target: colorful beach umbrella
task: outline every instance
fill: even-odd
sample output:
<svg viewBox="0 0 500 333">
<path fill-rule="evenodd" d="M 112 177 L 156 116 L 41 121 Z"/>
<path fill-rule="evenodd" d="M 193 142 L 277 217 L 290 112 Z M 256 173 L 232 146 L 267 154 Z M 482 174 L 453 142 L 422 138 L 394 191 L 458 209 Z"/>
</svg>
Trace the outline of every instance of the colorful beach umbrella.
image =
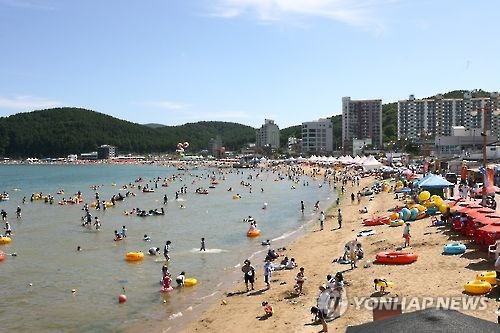
<svg viewBox="0 0 500 333">
<path fill-rule="evenodd" d="M 468 216 L 471 218 L 472 218 L 476 219 L 487 215 L 496 213 L 496 211 L 492 209 L 483 207 L 483 208 L 471 210 L 466 212 L 467 216 Z"/>
<path fill-rule="evenodd" d="M 485 226 L 478 229 L 479 230 L 483 232 L 490 233 L 499 233 L 500 235 L 500 222 L 495 222 L 485 225 Z"/>
</svg>

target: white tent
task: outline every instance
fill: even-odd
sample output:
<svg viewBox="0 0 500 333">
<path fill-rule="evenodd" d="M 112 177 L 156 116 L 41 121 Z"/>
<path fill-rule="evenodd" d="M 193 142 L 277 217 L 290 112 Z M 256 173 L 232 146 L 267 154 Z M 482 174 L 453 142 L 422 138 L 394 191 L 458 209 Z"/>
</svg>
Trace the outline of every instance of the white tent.
<svg viewBox="0 0 500 333">
<path fill-rule="evenodd" d="M 367 158 L 366 156 L 362 156 L 362 158 L 361 156 L 358 162 L 360 166 L 361 165 L 365 162 Z"/>
<path fill-rule="evenodd" d="M 333 163 L 337 162 L 337 159 L 335 157 L 331 156 L 328 157 L 328 161 L 329 163 Z"/>
<path fill-rule="evenodd" d="M 382 165 L 382 163 L 378 162 L 374 157 L 370 155 L 363 163 L 362 166 L 365 171 L 371 171 L 369 170 L 379 169 Z"/>
</svg>

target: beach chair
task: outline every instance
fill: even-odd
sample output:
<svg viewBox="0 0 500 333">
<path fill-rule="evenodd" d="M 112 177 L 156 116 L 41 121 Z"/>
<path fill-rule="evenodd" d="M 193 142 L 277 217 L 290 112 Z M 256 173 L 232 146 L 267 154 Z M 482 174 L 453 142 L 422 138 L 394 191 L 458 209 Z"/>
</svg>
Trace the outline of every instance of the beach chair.
<svg viewBox="0 0 500 333">
<path fill-rule="evenodd" d="M 500 255 L 500 240 L 496 240 L 496 243 L 488 246 L 488 256 L 489 258 L 491 252 L 492 253 L 495 255 L 495 261 Z"/>
</svg>

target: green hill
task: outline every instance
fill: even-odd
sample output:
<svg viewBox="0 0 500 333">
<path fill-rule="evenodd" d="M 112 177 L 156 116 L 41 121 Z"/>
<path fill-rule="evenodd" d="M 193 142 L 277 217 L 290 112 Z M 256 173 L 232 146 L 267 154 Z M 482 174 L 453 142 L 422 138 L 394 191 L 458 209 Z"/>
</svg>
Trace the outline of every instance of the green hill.
<svg viewBox="0 0 500 333">
<path fill-rule="evenodd" d="M 191 151 L 197 151 L 208 148 L 208 141 L 220 134 L 227 150 L 238 150 L 245 142 L 255 142 L 255 129 L 249 126 L 226 122 L 208 122 L 190 123 L 180 126 L 164 126 L 154 128 L 118 119 L 101 113 L 79 108 L 56 108 L 19 114 L 0 118 L 0 156 L 16 158 L 21 157 L 62 157 L 72 154 L 93 151 L 102 144 L 108 144 L 117 146 L 120 153 L 149 153 L 174 152 L 178 142 L 189 142 Z"/>
</svg>

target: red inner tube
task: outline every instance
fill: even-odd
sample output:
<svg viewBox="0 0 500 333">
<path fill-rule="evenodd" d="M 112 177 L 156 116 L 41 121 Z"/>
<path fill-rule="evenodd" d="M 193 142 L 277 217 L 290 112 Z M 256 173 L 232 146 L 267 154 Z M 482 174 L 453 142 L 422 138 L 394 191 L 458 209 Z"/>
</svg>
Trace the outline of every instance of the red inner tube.
<svg viewBox="0 0 500 333">
<path fill-rule="evenodd" d="M 407 264 L 415 262 L 418 258 L 418 255 L 414 253 L 398 252 L 381 252 L 376 255 L 376 262 L 378 263 L 391 264 Z"/>
</svg>

